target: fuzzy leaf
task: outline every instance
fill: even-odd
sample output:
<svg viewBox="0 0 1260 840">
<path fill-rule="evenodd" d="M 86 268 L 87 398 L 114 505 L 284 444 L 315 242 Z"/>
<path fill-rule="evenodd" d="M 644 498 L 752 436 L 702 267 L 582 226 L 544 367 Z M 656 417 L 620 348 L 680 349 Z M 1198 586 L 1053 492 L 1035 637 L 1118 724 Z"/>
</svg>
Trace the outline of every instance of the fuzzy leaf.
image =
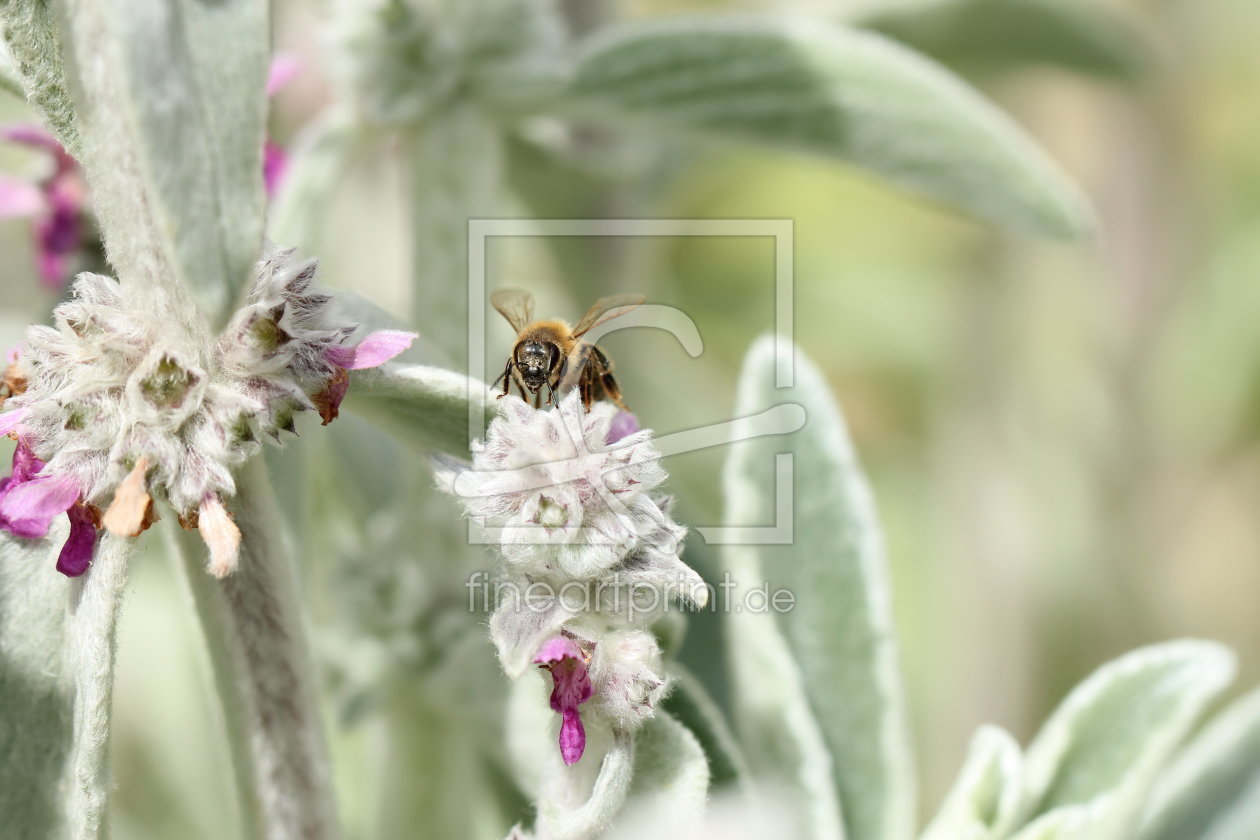
<svg viewBox="0 0 1260 840">
<path fill-rule="evenodd" d="M 664 704 L 664 709 L 694 736 L 701 746 L 707 758 L 711 782 L 715 789 L 741 781 L 747 774 L 746 762 L 721 710 L 693 675 L 675 663 L 672 667 L 671 691 Z"/>
<path fill-rule="evenodd" d="M 415 365 L 405 366 L 387 364 L 379 368 L 355 372 L 344 406 L 379 423 L 403 441 L 425 450 L 442 452 L 460 457 L 467 457 L 469 450 L 469 411 L 484 418 L 476 434 L 481 433 L 493 414 L 494 397 L 484 383 L 445 369 Z"/>
<path fill-rule="evenodd" d="M 679 825 L 696 825 L 703 813 L 708 793 L 710 774 L 704 751 L 694 734 L 667 713 L 659 711 L 636 735 L 634 776 L 627 805 L 627 816 L 630 821 L 642 821 L 645 828 L 675 828 Z"/>
<path fill-rule="evenodd" d="M 272 206 L 268 224 L 271 239 L 313 253 L 319 240 L 329 197 L 333 195 L 362 140 L 359 129 L 335 111 L 307 127 L 289 150 L 289 163 Z"/>
<path fill-rule="evenodd" d="M 1019 805 L 1021 756 L 1019 747 L 1006 731 L 986 725 L 973 737 L 966 761 L 953 787 L 946 797 L 941 809 L 925 831 L 922 840 L 999 840 L 998 827 L 1012 819 L 1014 809 Z"/>
<path fill-rule="evenodd" d="M 25 98 L 24 84 L 7 44 L 0 41 L 0 88 L 16 96 Z"/>
<path fill-rule="evenodd" d="M 64 837 L 85 840 L 103 836 L 105 808 L 110 787 L 108 753 L 110 705 L 115 658 L 117 622 L 133 541 L 102 536 L 92 567 L 81 577 L 70 581 L 54 570 L 65 532 L 61 531 L 49 539 L 27 542 L 0 536 L 0 694 L 5 709 L 0 721 L 0 803 L 5 835 L 20 838 Z"/>
<path fill-rule="evenodd" d="M 1091 226 L 1090 211 L 1074 187 L 1007 117 L 939 65 L 877 35 L 818 24 L 774 19 L 675 19 L 618 27 L 589 42 L 580 57 L 573 83 L 561 99 L 561 107 L 572 115 L 702 138 L 729 139 L 838 158 L 863 167 L 904 188 L 947 203 L 1001 227 L 1068 238 L 1082 235 Z"/>
<path fill-rule="evenodd" d="M 1141 805 L 1160 769 L 1208 704 L 1231 679 L 1235 660 L 1226 649 L 1208 642 L 1181 641 L 1139 649 L 1105 666 L 1076 688 L 1048 721 L 1026 752 L 1021 820 L 1037 820 L 1020 837 L 1087 837 L 1104 840 L 1131 836 Z"/>
<path fill-rule="evenodd" d="M 4 40 L 20 83 L 20 89 L 63 146 L 77 156 L 79 145 L 78 128 L 55 24 L 55 8 L 51 0 L 10 0 L 0 5 L 0 20 L 3 24 Z"/>
<path fill-rule="evenodd" d="M 144 294 L 147 304 L 183 321 L 193 321 L 186 302 L 191 293 L 213 327 L 221 327 L 261 252 L 265 201 L 262 176 L 266 76 L 268 67 L 268 4 L 262 0 L 67 0 L 61 35 L 68 49 L 85 166 L 110 259 L 123 285 Z"/>
<path fill-rule="evenodd" d="M 808 419 L 802 429 L 787 436 L 774 436 L 748 422 L 745 429 L 763 434 L 732 445 L 724 476 L 728 524 L 763 525 L 776 521 L 777 495 L 789 491 L 777 487 L 777 452 L 792 455 L 792 544 L 737 546 L 735 554 L 752 553 L 751 580 L 793 592 L 796 603 L 785 611 L 768 610 L 757 617 L 781 628 L 786 649 L 780 654 L 798 665 L 801 683 L 781 690 L 802 692 L 818 722 L 824 742 L 834 762 L 834 777 L 849 836 L 863 840 L 894 840 L 910 836 L 914 823 L 915 785 L 882 538 L 871 494 L 849 441 L 842 418 L 820 373 L 798 353 L 776 361 L 773 338 L 762 338 L 750 349 L 741 377 L 736 415 L 747 418 L 781 402 L 802 405 Z M 775 679 L 746 663 L 738 639 L 732 639 L 734 660 L 741 678 L 735 694 L 750 690 L 749 682 Z M 794 365 L 795 386 L 775 388 L 782 365 Z"/>
<path fill-rule="evenodd" d="M 1029 65 L 1048 65 L 1100 77 L 1133 80 L 1152 64 L 1151 48 L 1133 24 L 1106 4 L 1076 0 L 928 0 L 917 3 L 873 10 L 853 21 L 854 25 L 881 33 L 954 68 L 984 72 L 1001 72 Z"/>
<path fill-rule="evenodd" d="M 1221 713 L 1199 734 L 1162 775 L 1153 790 L 1139 836 L 1140 840 L 1181 840 L 1185 838 L 1210 838 L 1223 840 L 1227 837 L 1260 838 L 1260 691 L 1253 691 Z"/>
<path fill-rule="evenodd" d="M 282 525 L 263 459 L 255 457 L 240 470 L 231 510 L 240 534 L 240 555 L 236 570 L 220 580 L 206 572 L 205 553 L 198 535 L 166 525 L 175 552 L 183 557 L 190 594 L 202 627 L 225 720 L 246 837 L 330 840 L 339 834 L 316 690 L 299 602 L 296 564 L 285 544 Z"/>
<path fill-rule="evenodd" d="M 60 547 L 52 540 L 26 541 L 0 535 L 0 695 L 3 705 L 0 724 L 0 814 L 4 814 L 5 834 L 33 838 L 63 836 L 66 815 L 59 790 L 72 748 L 72 687 L 64 674 L 61 657 L 65 642 L 65 616 L 71 581 L 53 570 Z"/>
</svg>

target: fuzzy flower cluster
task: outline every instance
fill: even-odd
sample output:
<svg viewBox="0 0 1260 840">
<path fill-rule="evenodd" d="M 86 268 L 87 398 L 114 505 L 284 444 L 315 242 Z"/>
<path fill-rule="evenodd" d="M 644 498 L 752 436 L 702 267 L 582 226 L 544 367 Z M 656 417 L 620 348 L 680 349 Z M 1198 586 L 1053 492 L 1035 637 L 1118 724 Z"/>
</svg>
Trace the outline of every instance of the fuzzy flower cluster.
<svg viewBox="0 0 1260 840">
<path fill-rule="evenodd" d="M 327 323 L 328 296 L 312 291 L 316 262 L 295 262 L 292 250 L 279 250 L 260 260 L 247 301 L 212 345 L 182 334 L 142 307 L 126 303 L 121 286 L 111 278 L 85 273 L 76 279 L 73 298 L 55 309 L 55 327 L 33 326 L 4 383 L 7 391 L 0 431 L 17 439 L 12 476 L 0 484 L 0 527 L 24 539 L 45 536 L 54 518 L 68 512 L 72 529 L 57 566 L 66 575 L 82 574 L 90 563 L 98 527 L 122 536 L 137 536 L 155 520 L 154 499 L 169 503 L 185 527 L 198 527 L 211 553 L 210 571 L 221 576 L 235 568 L 240 536 L 223 502 L 235 494 L 233 470 L 258 451 L 262 440 L 294 429 L 295 412 L 316 409 L 326 423 L 335 418 L 349 382 L 348 370 L 379 365 L 408 347 L 413 334 L 377 331 L 355 345 L 346 344 L 355 326 Z"/>
<path fill-rule="evenodd" d="M 585 725 L 593 720 L 620 732 L 633 731 L 654 713 L 667 689 L 660 648 L 651 626 L 676 599 L 703 606 L 708 594 L 702 579 L 679 558 L 685 530 L 670 517 L 670 499 L 660 491 L 666 476 L 649 430 L 637 430 L 633 416 L 601 401 L 586 412 L 576 391 L 566 396 L 557 408 L 537 410 L 512 395 L 500 399 L 500 415 L 491 424 L 483 445 L 475 451 L 471 468 L 443 465 L 438 474 L 441 486 L 461 499 L 469 517 L 497 530 L 503 582 L 489 628 L 504 669 L 514 679 L 534 664 L 550 672 L 554 684 L 550 704 L 561 717 L 560 750 L 566 764 L 578 762 L 585 749 Z"/>
</svg>

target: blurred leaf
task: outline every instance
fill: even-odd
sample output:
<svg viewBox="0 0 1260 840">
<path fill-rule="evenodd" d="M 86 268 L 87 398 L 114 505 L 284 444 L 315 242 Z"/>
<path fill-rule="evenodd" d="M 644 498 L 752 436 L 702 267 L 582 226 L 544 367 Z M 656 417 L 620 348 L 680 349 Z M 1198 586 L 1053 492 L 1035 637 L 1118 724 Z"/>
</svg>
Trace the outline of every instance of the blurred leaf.
<svg viewBox="0 0 1260 840">
<path fill-rule="evenodd" d="M 745 760 L 721 710 L 694 676 L 676 663 L 671 668 L 672 689 L 664 704 L 664 709 L 697 739 L 707 759 L 712 786 L 716 789 L 740 781 L 747 773 Z"/>
<path fill-rule="evenodd" d="M 635 736 L 623 731 L 613 731 L 611 744 L 601 764 L 591 793 L 587 801 L 578 807 L 567 801 L 562 802 L 543 797 L 538 804 L 538 836 L 540 840 L 583 840 L 596 836 L 610 826 L 614 818 L 621 812 L 635 776 Z M 661 779 L 654 770 L 649 770 L 649 783 L 655 778 L 658 783 Z M 554 760 L 558 760 L 558 753 L 550 747 L 547 752 Z M 557 768 L 550 771 L 554 779 L 562 772 Z"/>
<path fill-rule="evenodd" d="M 1002 72 L 1028 65 L 1050 65 L 1095 76 L 1131 80 L 1139 76 L 1152 62 L 1151 47 L 1132 23 L 1104 3 L 1075 0 L 928 0 L 882 8 L 861 15 L 850 23 L 883 34 L 952 67 L 965 70 Z"/>
<path fill-rule="evenodd" d="M 1181 840 L 1185 838 L 1260 838 L 1260 691 L 1253 691 L 1233 704 L 1218 716 L 1199 734 L 1162 775 L 1154 788 L 1139 836 L 1140 840 Z"/>
<path fill-rule="evenodd" d="M 1018 836 L 1022 839 L 1058 837 L 1118 838 L 1131 836 L 1143 802 L 1156 775 L 1210 701 L 1233 678 L 1233 655 L 1221 646 L 1208 642 L 1180 641 L 1139 649 L 1101 668 L 1071 693 L 1043 728 L 1026 752 L 1022 819 L 1040 818 Z"/>
<path fill-rule="evenodd" d="M 263 0 L 67 0 L 62 36 L 70 56 L 85 166 L 110 259 L 125 289 L 137 290 L 161 314 L 190 323 L 193 319 L 186 302 L 190 291 L 213 327 L 221 327 L 261 253 L 265 199 L 262 180 L 262 151 L 269 48 L 268 4 Z"/>
<path fill-rule="evenodd" d="M 222 579 L 211 576 L 205 566 L 205 551 L 198 533 L 166 525 L 168 537 L 177 556 L 182 556 L 186 579 L 201 626 L 224 719 L 246 838 L 297 837 L 324 840 L 338 836 L 330 772 L 298 592 L 296 562 L 287 547 L 280 516 L 263 459 L 254 457 L 237 472 L 237 494 L 231 501 L 231 512 L 240 533 L 240 556 L 236 570 Z"/>
<path fill-rule="evenodd" d="M 0 701 L 4 705 L 0 721 L 0 814 L 4 815 L 5 832 L 15 837 L 39 838 L 64 836 L 66 815 L 60 787 L 72 746 L 72 686 L 65 676 L 61 657 L 65 646 L 65 613 L 72 582 L 53 570 L 60 547 L 51 540 L 29 541 L 16 539 L 0 535 Z"/>
<path fill-rule="evenodd" d="M 475 433 L 480 434 L 494 413 L 495 398 L 484 383 L 446 369 L 416 365 L 404 366 L 387 364 L 382 367 L 355 372 L 345 402 L 345 407 L 377 422 L 402 440 L 425 450 L 442 452 L 460 457 L 467 457 L 469 450 L 469 415 L 485 418 Z"/>
<path fill-rule="evenodd" d="M 871 170 L 897 185 L 956 206 L 1001 227 L 1068 238 L 1083 235 L 1093 224 L 1085 201 L 1060 171 L 1004 114 L 938 65 L 880 36 L 836 27 L 772 19 L 662 20 L 615 28 L 589 42 L 580 57 L 573 84 L 561 98 L 561 108 L 575 116 L 711 139 L 731 139 L 839 158 Z"/>
<path fill-rule="evenodd" d="M 416 328 L 441 349 L 458 368 L 468 352 L 469 219 L 495 215 L 499 209 L 504 186 L 502 137 L 500 128 L 488 115 L 471 106 L 446 112 L 443 119 L 427 121 L 409 140 L 412 187 L 413 322 Z"/>
<path fill-rule="evenodd" d="M 110 788 L 108 752 L 111 696 L 115 658 L 117 621 L 133 542 L 103 535 L 90 570 L 82 577 L 71 581 L 54 570 L 64 536 L 64 529 L 46 540 L 22 541 L 0 536 L 0 694 L 5 712 L 0 717 L 0 805 L 6 836 L 21 838 L 72 837 L 81 840 L 103 836 L 105 808 Z"/>
<path fill-rule="evenodd" d="M 56 28 L 54 6 L 49 0 L 10 0 L 0 5 L 0 20 L 3 24 L 4 40 L 20 81 L 19 94 L 25 96 L 60 142 L 73 155 L 79 155 L 79 132 Z"/>
<path fill-rule="evenodd" d="M 693 825 L 703 814 L 709 788 L 710 774 L 704 751 L 694 734 L 663 710 L 658 712 L 636 735 L 634 773 L 628 805 L 641 815 L 651 814 L 650 823 Z"/>
<path fill-rule="evenodd" d="M 740 431 L 751 436 L 732 446 L 724 474 L 728 525 L 763 525 L 776 521 L 779 495 L 777 453 L 789 453 L 792 472 L 791 500 L 793 531 L 790 545 L 735 545 L 730 554 L 754 556 L 742 582 L 785 589 L 795 595 L 792 607 L 758 615 L 781 628 L 787 656 L 800 667 L 800 686 L 782 686 L 783 691 L 803 691 L 834 763 L 834 778 L 848 833 L 852 838 L 905 838 L 914 826 L 915 789 L 904 696 L 892 619 L 884 551 L 873 500 L 849 441 L 842 418 L 819 371 L 794 349 L 778 361 L 773 338 L 762 338 L 750 349 L 741 377 L 736 415 L 748 418 L 780 403 L 800 404 L 807 418 L 803 428 L 785 437 L 747 420 Z M 775 680 L 746 661 L 739 639 L 732 639 L 732 653 L 740 681 L 737 696 L 748 690 L 750 680 Z M 775 387 L 789 370 L 795 381 L 791 387 Z"/>
<path fill-rule="evenodd" d="M 317 252 L 322 225 L 330 198 L 343 177 L 351 159 L 362 143 L 361 130 L 342 114 L 335 112 L 320 118 L 305 128 L 289 148 L 289 163 L 272 204 L 268 221 L 269 236 L 275 241 L 305 252 Z"/>
<path fill-rule="evenodd" d="M 1019 747 L 1007 732 L 997 727 L 984 726 L 973 737 L 966 760 L 953 787 L 947 795 L 937 815 L 925 831 L 922 840 L 999 840 L 998 826 L 1010 822 L 1019 803 L 1021 759 Z"/>
</svg>

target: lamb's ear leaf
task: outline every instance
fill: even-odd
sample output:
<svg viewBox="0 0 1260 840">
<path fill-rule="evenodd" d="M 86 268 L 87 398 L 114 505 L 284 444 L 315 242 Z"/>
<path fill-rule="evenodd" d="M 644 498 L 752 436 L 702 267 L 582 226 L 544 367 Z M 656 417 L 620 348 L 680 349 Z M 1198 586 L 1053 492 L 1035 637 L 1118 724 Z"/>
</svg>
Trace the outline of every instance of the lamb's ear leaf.
<svg viewBox="0 0 1260 840">
<path fill-rule="evenodd" d="M 992 74 L 1034 65 L 1051 66 L 1102 78 L 1133 81 L 1154 64 L 1153 48 L 1134 23 L 1107 4 L 1075 0 L 929 0 L 910 4 L 890 4 L 860 14 L 851 24 L 886 35 L 957 70 Z"/>
<path fill-rule="evenodd" d="M 465 458 L 469 453 L 470 415 L 476 425 L 473 436 L 480 436 L 493 413 L 494 398 L 484 383 L 446 369 L 419 365 L 399 365 L 388 363 L 380 367 L 355 372 L 343 406 L 378 423 L 403 441 L 426 451 L 434 451 Z"/>
<path fill-rule="evenodd" d="M 707 758 L 712 786 L 717 789 L 744 781 L 748 774 L 747 763 L 722 711 L 695 676 L 675 663 L 671 668 L 671 691 L 663 707 L 679 723 L 686 727 L 699 742 Z"/>
<path fill-rule="evenodd" d="M 1260 837 L 1260 690 L 1253 690 L 1219 714 L 1198 734 L 1159 778 L 1148 801 L 1138 840 L 1179 840 L 1193 837 L 1226 840 Z"/>
<path fill-rule="evenodd" d="M 847 435 L 844 422 L 820 372 L 793 348 L 764 337 L 750 349 L 741 376 L 735 415 L 742 418 L 724 473 L 728 526 L 774 530 L 774 536 L 743 534 L 739 544 L 726 546 L 728 567 L 739 584 L 794 596 L 790 604 L 774 601 L 761 610 L 732 610 L 728 617 L 737 713 L 755 776 L 768 767 L 806 787 L 824 784 L 834 792 L 808 791 L 801 813 L 814 813 L 816 826 L 837 800 L 843 807 L 843 823 L 850 837 L 892 840 L 908 837 L 914 826 L 915 788 L 904 689 L 900 672 L 882 538 L 872 496 Z M 802 423 L 796 430 L 774 427 L 781 413 L 766 410 L 780 404 L 794 405 Z M 819 742 L 826 749 L 821 756 L 811 754 Z"/>
<path fill-rule="evenodd" d="M 65 0 L 58 22 L 81 140 L 79 158 L 87 174 L 109 259 L 125 289 L 166 318 L 185 323 L 190 331 L 202 330 L 193 300 L 213 329 L 223 326 L 262 251 L 265 202 L 262 168 L 269 46 L 268 3 L 262 0 Z"/>
<path fill-rule="evenodd" d="M 1218 644 L 1199 641 L 1179 641 L 1138 649 L 1100 668 L 1067 697 L 1027 749 L 1019 822 L 1033 821 L 1041 832 L 1054 825 L 1058 834 L 1032 833 L 1037 837 L 1068 836 L 1064 831 L 1100 839 L 1132 837 L 1143 804 L 1158 773 L 1212 699 L 1231 681 L 1235 667 L 1233 654 Z"/>
<path fill-rule="evenodd" d="M 553 109 L 575 117 L 699 139 L 735 141 L 834 158 L 860 166 L 905 189 L 943 202 L 1002 228 L 1063 238 L 1078 238 L 1093 229 L 1092 213 L 1079 191 L 1009 118 L 943 67 L 913 51 L 873 33 L 804 21 L 710 17 L 667 19 L 612 27 L 585 43 L 571 83 L 554 101 Z"/>
<path fill-rule="evenodd" d="M 992 840 L 999 836 L 996 832 L 999 826 L 1010 822 L 1019 803 L 1021 759 L 1019 746 L 1009 734 L 996 727 L 984 726 L 973 737 L 965 763 L 939 811 L 922 836 L 922 840 Z"/>
<path fill-rule="evenodd" d="M 13 71 L 11 80 L 6 76 L 5 88 L 10 89 L 15 81 L 17 94 L 25 96 L 65 149 L 77 156 L 79 148 L 79 132 L 56 28 L 55 4 L 41 0 L 11 0 L 0 5 L 0 23 L 3 27 L 3 36 Z"/>
<path fill-rule="evenodd" d="M 0 697 L 4 697 L 4 713 L 0 717 L 0 746 L 6 759 L 0 763 L 0 813 L 4 814 L 5 834 L 14 837 L 103 837 L 105 810 L 110 787 L 108 754 L 111 698 L 116 648 L 116 629 L 133 541 L 102 535 L 91 568 L 81 577 L 70 581 L 54 569 L 63 539 L 18 540 L 0 536 Z"/>
</svg>

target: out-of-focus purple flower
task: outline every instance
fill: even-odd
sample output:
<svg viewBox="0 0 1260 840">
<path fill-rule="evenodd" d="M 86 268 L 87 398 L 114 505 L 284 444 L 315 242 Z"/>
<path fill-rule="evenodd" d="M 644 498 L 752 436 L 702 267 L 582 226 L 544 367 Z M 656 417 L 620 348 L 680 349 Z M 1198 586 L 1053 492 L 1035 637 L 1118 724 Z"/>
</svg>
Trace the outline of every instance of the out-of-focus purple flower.
<svg viewBox="0 0 1260 840">
<path fill-rule="evenodd" d="M 86 184 L 78 164 L 51 135 L 36 126 L 19 124 L 0 129 L 0 139 L 44 151 L 53 158 L 53 172 L 37 184 L 9 179 L 0 181 L 0 217 L 25 217 L 34 219 L 38 272 L 43 284 L 55 290 L 61 290 L 71 274 L 74 258 L 82 248 L 86 202 Z"/>
<path fill-rule="evenodd" d="M 286 150 L 268 136 L 265 140 L 263 152 L 263 172 L 265 189 L 268 197 L 274 197 L 288 166 L 288 156 Z M 294 57 L 283 53 L 274 57 L 271 63 L 266 88 L 267 97 L 273 97 L 301 71 L 301 62 Z"/>
<path fill-rule="evenodd" d="M 339 407 L 349 386 L 348 371 L 375 367 L 383 364 L 406 350 L 417 337 L 416 333 L 392 330 L 382 330 L 371 333 L 356 345 L 331 345 L 325 352 L 325 360 L 337 370 L 323 391 L 314 398 L 325 426 L 338 416 Z"/>
<path fill-rule="evenodd" d="M 617 413 L 612 419 L 606 437 L 607 444 L 612 445 L 626 437 L 639 431 L 640 427 L 634 414 L 623 410 Z"/>
<path fill-rule="evenodd" d="M 273 197 L 276 193 L 288 166 L 288 156 L 284 149 L 268 137 L 264 142 L 263 157 L 263 173 L 265 190 L 268 197 Z"/>
<path fill-rule="evenodd" d="M 582 756 L 585 749 L 586 737 L 578 709 L 579 705 L 589 699 L 593 693 L 586 660 L 577 644 L 570 637 L 558 635 L 545 642 L 531 661 L 543 668 L 549 670 L 553 679 L 553 690 L 550 697 L 551 708 L 562 716 L 559 743 L 562 758 L 566 765 L 575 764 Z"/>
</svg>

